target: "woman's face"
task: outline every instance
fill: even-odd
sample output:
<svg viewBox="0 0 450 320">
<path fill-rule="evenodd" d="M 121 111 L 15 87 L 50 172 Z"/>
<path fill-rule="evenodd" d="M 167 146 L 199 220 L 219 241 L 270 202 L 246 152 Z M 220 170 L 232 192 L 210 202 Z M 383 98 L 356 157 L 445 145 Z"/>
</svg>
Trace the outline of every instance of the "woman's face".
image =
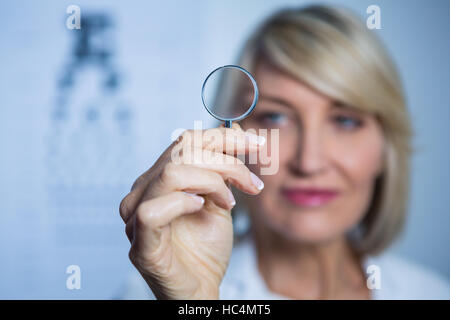
<svg viewBox="0 0 450 320">
<path fill-rule="evenodd" d="M 275 136 L 270 133 L 272 129 L 279 129 L 279 151 L 269 154 L 273 161 L 279 160 L 279 171 L 272 175 L 261 175 L 262 164 L 250 165 L 250 169 L 262 178 L 266 186 L 258 197 L 249 197 L 251 219 L 289 238 L 312 243 L 327 241 L 345 234 L 361 220 L 370 202 L 375 181 L 382 168 L 383 146 L 384 141 L 382 131 L 374 116 L 343 105 L 321 94 L 295 79 L 264 63 L 260 63 L 255 73 L 260 92 L 259 101 L 251 116 L 242 122 L 243 129 L 268 129 L 267 150 L 278 150 L 272 144 L 277 143 Z"/>
</svg>

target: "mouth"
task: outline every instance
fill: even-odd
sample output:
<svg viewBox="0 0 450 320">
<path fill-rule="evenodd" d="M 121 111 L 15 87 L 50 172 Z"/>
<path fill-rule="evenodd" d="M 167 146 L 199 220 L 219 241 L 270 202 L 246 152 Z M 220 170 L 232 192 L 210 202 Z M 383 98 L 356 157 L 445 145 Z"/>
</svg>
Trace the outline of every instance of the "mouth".
<svg viewBox="0 0 450 320">
<path fill-rule="evenodd" d="M 296 188 L 294 189 L 283 189 L 282 194 L 287 200 L 295 205 L 303 207 L 319 207 L 327 204 L 332 201 L 337 197 L 339 193 L 337 191 L 329 189 L 324 189 L 302 188 Z"/>
</svg>

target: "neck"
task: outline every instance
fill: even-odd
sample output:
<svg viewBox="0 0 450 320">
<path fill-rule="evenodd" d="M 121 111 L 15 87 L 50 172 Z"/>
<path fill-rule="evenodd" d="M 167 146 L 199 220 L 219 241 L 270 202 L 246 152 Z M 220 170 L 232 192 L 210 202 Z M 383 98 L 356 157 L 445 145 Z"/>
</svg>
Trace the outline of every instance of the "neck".
<svg viewBox="0 0 450 320">
<path fill-rule="evenodd" d="M 257 255 L 258 268 L 267 285 L 273 291 L 297 299 L 325 299 L 336 298 L 358 288 L 365 287 L 365 280 L 359 259 L 352 250 L 345 236 L 319 243 L 306 243 L 284 237 L 261 226 L 253 226 L 252 233 L 255 244 Z"/>
</svg>

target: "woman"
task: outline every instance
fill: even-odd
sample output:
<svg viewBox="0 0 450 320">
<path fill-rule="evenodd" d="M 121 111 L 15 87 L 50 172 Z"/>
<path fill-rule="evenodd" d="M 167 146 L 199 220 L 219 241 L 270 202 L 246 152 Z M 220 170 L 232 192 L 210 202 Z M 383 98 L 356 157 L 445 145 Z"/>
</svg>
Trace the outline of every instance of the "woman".
<svg viewBox="0 0 450 320">
<path fill-rule="evenodd" d="M 154 295 L 139 294 L 142 282 L 130 286 L 124 298 L 155 297 L 159 299 L 274 299 L 281 298 L 304 299 L 367 299 L 450 298 L 449 284 L 435 274 L 396 257 L 380 253 L 392 243 L 404 224 L 409 180 L 410 125 L 399 78 L 391 61 L 379 41 L 365 25 L 346 10 L 321 6 L 311 6 L 300 9 L 282 10 L 265 21 L 246 42 L 237 63 L 255 75 L 260 91 L 260 99 L 252 115 L 231 129 L 220 128 L 205 130 L 203 134 L 220 133 L 225 141 L 238 141 L 232 148 L 218 140 L 204 139 L 200 146 L 194 147 L 195 131 L 186 131 L 169 147 L 152 167 L 135 181 L 131 192 L 122 200 L 120 210 L 131 245 L 129 257 Z M 228 184 L 243 192 L 234 191 L 240 208 L 248 214 L 250 225 L 248 232 L 235 241 L 234 253 L 231 210 L 237 204 Z M 260 161 L 251 165 L 236 159 L 238 155 L 248 155 L 268 150 L 280 150 L 269 155 L 279 165 L 276 174 L 258 176 L 264 166 Z M 267 137 L 252 135 L 249 129 L 257 133 L 268 128 Z M 174 154 L 181 156 L 181 161 L 174 162 Z M 217 161 L 204 161 L 214 155 Z M 235 160 L 232 165 L 223 160 Z"/>
</svg>

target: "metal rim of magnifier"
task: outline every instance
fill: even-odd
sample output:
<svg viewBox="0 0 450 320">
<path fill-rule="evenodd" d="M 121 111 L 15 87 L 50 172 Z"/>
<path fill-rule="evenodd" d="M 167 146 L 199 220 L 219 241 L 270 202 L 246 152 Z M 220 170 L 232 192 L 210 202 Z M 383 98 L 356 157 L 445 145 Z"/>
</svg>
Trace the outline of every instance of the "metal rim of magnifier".
<svg viewBox="0 0 450 320">
<path fill-rule="evenodd" d="M 252 112 L 255 107 L 258 100 L 259 91 L 255 80 L 251 74 L 246 70 L 240 66 L 232 65 L 226 65 L 217 68 L 210 73 L 206 78 L 203 83 L 202 88 L 202 92 L 201 96 L 203 105 L 210 115 L 217 119 L 221 121 L 225 121 L 225 127 L 230 128 L 232 121 L 238 121 L 248 116 Z M 233 118 L 223 118 L 219 116 L 212 112 L 206 103 L 205 104 L 204 93 L 205 85 L 212 74 L 221 69 L 226 69 L 224 68 L 237 69 L 241 71 L 248 76 L 252 83 L 254 90 L 254 95 L 252 103 L 248 110 L 240 116 Z"/>
</svg>

